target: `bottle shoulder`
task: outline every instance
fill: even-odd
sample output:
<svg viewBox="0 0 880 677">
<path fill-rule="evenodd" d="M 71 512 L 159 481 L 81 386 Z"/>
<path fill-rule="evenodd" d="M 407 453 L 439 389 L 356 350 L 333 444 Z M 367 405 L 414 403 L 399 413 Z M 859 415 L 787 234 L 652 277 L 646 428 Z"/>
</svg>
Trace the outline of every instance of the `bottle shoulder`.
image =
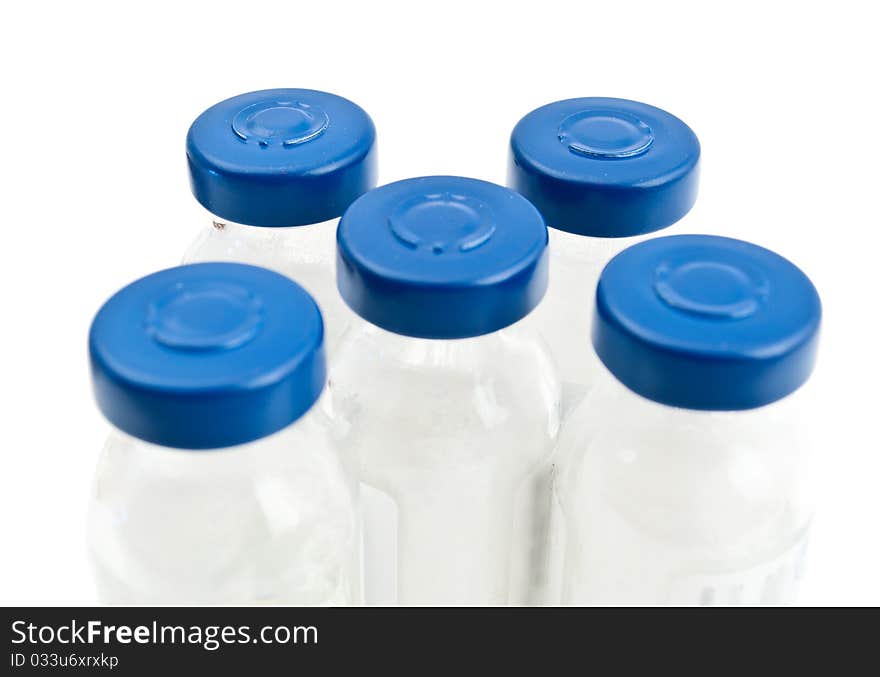
<svg viewBox="0 0 880 677">
<path fill-rule="evenodd" d="M 330 390 L 334 393 L 361 393 L 402 405 L 425 406 L 427 402 L 459 400 L 464 408 L 473 398 L 486 397 L 499 406 L 531 405 L 547 412 L 558 406 L 560 384 L 554 363 L 541 338 L 529 329 L 518 326 L 483 336 L 460 340 L 427 340 L 395 335 L 361 321 L 352 324 L 338 344 L 330 370 Z"/>
<path fill-rule="evenodd" d="M 529 326 L 522 323 L 490 334 L 465 339 L 439 340 L 415 338 L 391 333 L 359 319 L 351 324 L 341 339 L 337 350 L 335 372 L 344 375 L 364 370 L 380 370 L 398 372 L 403 376 L 416 378 L 457 374 L 468 375 L 475 379 L 494 372 L 520 374 L 519 382 L 529 381 L 539 371 L 548 373 L 556 379 L 556 370 L 546 346 L 539 334 Z"/>
<path fill-rule="evenodd" d="M 808 502 L 810 441 L 803 432 L 803 405 L 794 398 L 755 410 L 728 412 L 691 411 L 658 404 L 632 393 L 605 374 L 566 420 L 559 440 L 557 490 L 567 512 L 581 516 L 605 509 L 661 537 L 699 543 L 722 535 L 743 534 L 800 510 Z"/>
<path fill-rule="evenodd" d="M 560 388 L 553 365 L 543 345 L 529 334 L 503 333 L 458 341 L 427 341 L 396 336 L 366 328 L 360 323 L 352 327 L 337 348 L 328 387 L 334 425 L 347 450 L 368 466 L 472 468 L 496 458 L 504 467 L 526 465 L 548 456 L 558 431 L 560 412 Z"/>
<path fill-rule="evenodd" d="M 109 487 L 123 494 L 137 485 L 167 482 L 179 486 L 204 486 L 211 482 L 221 485 L 257 486 L 270 477 L 292 487 L 316 485 L 328 487 L 349 487 L 352 482 L 349 470 L 341 460 L 328 423 L 324 419 L 317 402 L 310 411 L 292 425 L 268 437 L 246 444 L 222 449 L 202 450 L 185 450 L 162 447 L 135 438 L 115 429 L 109 435 L 99 460 L 96 476 L 96 488 Z"/>
<path fill-rule="evenodd" d="M 187 249 L 183 258 L 184 263 L 218 260 L 230 260 L 259 265 L 283 272 L 291 271 L 291 266 L 316 265 L 332 265 L 335 234 L 338 219 L 311 225 L 286 227 L 263 227 L 243 225 L 214 218 L 205 225 Z"/>
<path fill-rule="evenodd" d="M 736 451 L 747 441 L 751 446 L 773 448 L 780 438 L 802 439 L 799 432 L 811 410 L 809 395 L 799 391 L 784 399 L 763 407 L 738 411 L 714 411 L 692 410 L 670 406 L 651 401 L 631 391 L 617 381 L 602 367 L 586 395 L 569 415 L 561 443 L 567 447 L 588 447 L 593 450 L 620 446 L 619 442 L 625 440 L 637 442 L 639 447 L 654 450 L 668 457 L 679 451 L 695 447 L 720 451 L 726 448 Z"/>
</svg>

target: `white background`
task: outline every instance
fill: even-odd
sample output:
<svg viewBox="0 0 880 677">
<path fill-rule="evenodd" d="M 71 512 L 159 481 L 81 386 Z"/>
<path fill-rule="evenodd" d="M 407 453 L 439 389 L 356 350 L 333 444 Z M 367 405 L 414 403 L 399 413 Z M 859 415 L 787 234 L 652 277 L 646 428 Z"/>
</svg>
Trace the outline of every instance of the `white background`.
<svg viewBox="0 0 880 677">
<path fill-rule="evenodd" d="M 773 248 L 797 263 L 813 278 L 824 300 L 825 322 L 818 382 L 827 396 L 820 416 L 829 441 L 821 457 L 822 489 L 801 601 L 808 603 L 880 603 L 880 491 L 878 297 L 880 158 L 877 18 L 868 15 L 873 3 L 715 3 L 465 2 L 242 1 L 193 3 L 11 3 L 5 7 L 0 28 L 2 65 L 0 167 L 3 399 L 0 433 L 0 604 L 94 603 L 84 544 L 85 512 L 91 476 L 107 427 L 90 398 L 85 339 L 91 317 L 108 295 L 138 277 L 176 263 L 205 220 L 188 187 L 183 142 L 189 123 L 203 108 L 236 93 L 271 87 L 309 87 L 340 93 L 370 112 L 379 130 L 380 181 L 447 172 L 504 182 L 507 136 L 519 117 L 543 103 L 576 96 L 618 96 L 652 103 L 683 118 L 698 133 L 703 151 L 701 195 L 682 230 L 733 235 Z"/>
</svg>

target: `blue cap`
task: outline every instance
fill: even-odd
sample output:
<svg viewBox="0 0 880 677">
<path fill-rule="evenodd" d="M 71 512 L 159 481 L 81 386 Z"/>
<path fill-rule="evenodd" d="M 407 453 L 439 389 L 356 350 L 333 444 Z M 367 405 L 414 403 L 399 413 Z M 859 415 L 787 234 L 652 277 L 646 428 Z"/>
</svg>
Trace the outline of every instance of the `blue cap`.
<svg viewBox="0 0 880 677">
<path fill-rule="evenodd" d="M 512 133 L 508 184 L 536 204 L 550 227 L 580 235 L 603 237 L 627 237 L 655 231 L 675 223 L 691 209 L 697 197 L 700 145 L 694 132 L 678 118 L 656 107 L 623 99 L 592 97 L 555 102 L 534 110 L 519 121 Z"/>
<path fill-rule="evenodd" d="M 345 212 L 337 232 L 337 282 L 341 295 L 352 310 L 371 323 L 394 333 L 415 337 L 449 339 L 476 336 L 496 331 L 524 317 L 538 304 L 547 287 L 547 229 L 538 211 L 525 198 L 501 186 L 469 178 L 438 176 L 411 179 L 385 185 L 362 196 Z"/>
<path fill-rule="evenodd" d="M 301 287 L 282 275 L 254 266 L 229 263 L 204 263 L 171 268 L 145 277 L 120 290 L 99 310 L 90 329 L 89 344 L 93 384 L 98 406 L 111 423 L 128 434 L 162 446 L 189 449 L 213 449 L 245 443 L 270 435 L 300 418 L 320 396 L 325 380 L 322 317 L 315 302 Z"/>
<path fill-rule="evenodd" d="M 198 201 L 214 215 L 239 223 L 258 226 L 298 226 L 325 221 L 340 216 L 352 201 L 376 184 L 375 128 L 368 114 L 353 102 L 332 94 L 306 89 L 272 89 L 243 94 L 218 103 L 201 114 L 189 129 L 186 145 L 192 191 Z"/>
<path fill-rule="evenodd" d="M 696 410 L 740 410 L 762 406 L 782 398 L 799 388 L 813 371 L 818 342 L 822 306 L 816 290 L 805 274 L 789 261 L 768 250 L 743 241 L 707 235 L 680 235 L 649 240 L 626 249 L 607 264 L 598 282 L 592 340 L 599 358 L 618 380 L 639 395 L 664 404 Z"/>
</svg>

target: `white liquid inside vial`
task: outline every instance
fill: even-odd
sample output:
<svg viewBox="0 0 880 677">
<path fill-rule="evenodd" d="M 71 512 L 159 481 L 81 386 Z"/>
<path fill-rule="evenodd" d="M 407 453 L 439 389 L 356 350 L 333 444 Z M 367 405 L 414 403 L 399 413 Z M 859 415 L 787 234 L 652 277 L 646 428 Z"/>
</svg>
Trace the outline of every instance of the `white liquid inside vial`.
<svg viewBox="0 0 880 677">
<path fill-rule="evenodd" d="M 360 478 L 377 500 L 367 507 L 365 578 L 368 582 L 368 602 L 415 604 L 494 604 L 526 601 L 542 554 L 545 525 L 535 521 L 547 513 L 535 505 L 549 500 L 548 462 L 559 425 L 559 385 L 551 362 L 540 339 L 519 325 L 481 337 L 457 340 L 428 340 L 399 336 L 357 320 L 341 340 L 331 372 L 328 398 L 342 447 L 360 463 Z"/>
<path fill-rule="evenodd" d="M 809 472 L 812 438 L 806 430 L 801 390 L 778 402 L 755 410 L 724 412 L 691 411 L 662 405 L 633 394 L 607 372 L 566 421 L 558 449 L 559 474 L 554 487 L 564 526 L 564 542 L 555 542 L 552 548 L 564 551 L 561 587 L 564 604 L 668 604 L 785 603 L 794 600 L 811 512 L 812 490 Z"/>
<path fill-rule="evenodd" d="M 579 402 L 596 378 L 602 367 L 592 348 L 590 335 L 597 282 L 604 267 L 614 256 L 627 247 L 654 236 L 667 235 L 667 229 L 652 234 L 621 238 L 602 238 L 577 235 L 549 227 L 549 249 L 550 261 L 548 290 L 540 304 L 523 322 L 536 328 L 547 342 L 563 383 L 565 398 L 565 411 L 569 410 Z"/>
<path fill-rule="evenodd" d="M 253 443 L 217 450 L 188 451 L 155 446 L 116 431 L 111 435 L 101 457 L 94 484 L 89 519 L 89 546 L 100 599 L 107 604 L 341 604 L 356 601 L 359 594 L 357 571 L 357 531 L 352 479 L 345 471 L 315 408 L 287 429 Z"/>
</svg>

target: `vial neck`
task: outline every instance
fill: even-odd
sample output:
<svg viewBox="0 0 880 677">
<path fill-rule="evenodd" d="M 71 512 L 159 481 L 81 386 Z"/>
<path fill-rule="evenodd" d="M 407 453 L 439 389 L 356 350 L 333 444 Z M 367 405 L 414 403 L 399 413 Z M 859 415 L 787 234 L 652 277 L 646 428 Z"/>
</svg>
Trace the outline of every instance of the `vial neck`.
<svg viewBox="0 0 880 677">
<path fill-rule="evenodd" d="M 569 260 L 582 264 L 603 265 L 621 251 L 651 236 L 649 235 L 639 235 L 630 237 L 612 238 L 607 238 L 573 234 L 568 232 L 549 228 L 550 249 L 554 258 Z"/>
<path fill-rule="evenodd" d="M 323 242 L 334 237 L 339 218 L 317 223 L 295 226 L 257 226 L 233 222 L 214 215 L 209 215 L 211 229 L 228 236 L 239 236 L 254 240 L 272 240 L 285 241 L 294 239 L 300 242 Z"/>
<path fill-rule="evenodd" d="M 505 350 L 505 346 L 510 342 L 518 340 L 520 333 L 524 328 L 517 324 L 494 332 L 478 336 L 454 339 L 440 339 L 412 337 L 394 333 L 367 322 L 360 317 L 353 321 L 348 333 L 348 340 L 364 344 L 361 346 L 382 359 L 413 366 L 432 368 L 464 368 L 478 370 L 487 361 L 487 357 Z"/>
</svg>

